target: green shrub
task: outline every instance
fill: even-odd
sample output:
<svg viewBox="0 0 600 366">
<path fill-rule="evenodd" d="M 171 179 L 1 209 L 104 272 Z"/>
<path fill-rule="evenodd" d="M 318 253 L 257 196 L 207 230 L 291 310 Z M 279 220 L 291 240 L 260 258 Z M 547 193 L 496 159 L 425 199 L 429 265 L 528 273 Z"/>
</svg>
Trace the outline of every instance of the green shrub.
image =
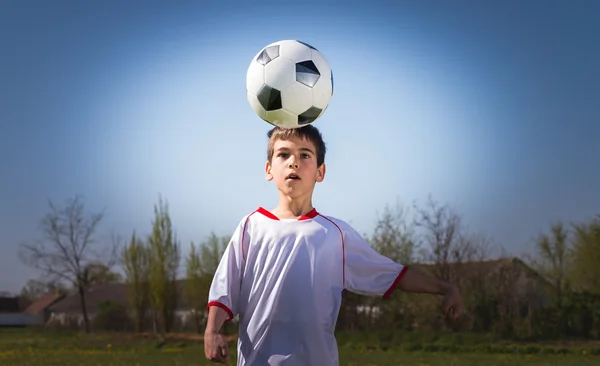
<svg viewBox="0 0 600 366">
<path fill-rule="evenodd" d="M 131 321 L 124 306 L 119 303 L 110 301 L 106 301 L 100 304 L 100 309 L 98 313 L 94 318 L 93 323 L 93 327 L 95 330 L 106 331 L 128 331 L 132 329 Z"/>
</svg>

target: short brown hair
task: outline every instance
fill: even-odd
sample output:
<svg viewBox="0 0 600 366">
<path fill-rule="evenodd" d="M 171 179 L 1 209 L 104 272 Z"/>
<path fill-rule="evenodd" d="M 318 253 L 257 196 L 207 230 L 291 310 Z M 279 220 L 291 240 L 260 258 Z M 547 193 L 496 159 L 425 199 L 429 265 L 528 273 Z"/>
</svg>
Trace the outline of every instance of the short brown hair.
<svg viewBox="0 0 600 366">
<path fill-rule="evenodd" d="M 277 140 L 288 140 L 292 138 L 296 138 L 305 139 L 313 143 L 316 149 L 317 161 L 317 166 L 321 166 L 325 162 L 326 148 L 325 143 L 319 130 L 315 127 L 311 125 L 307 125 L 299 128 L 287 128 L 275 127 L 267 133 L 268 139 L 267 158 L 270 163 L 274 153 L 274 145 Z"/>
</svg>

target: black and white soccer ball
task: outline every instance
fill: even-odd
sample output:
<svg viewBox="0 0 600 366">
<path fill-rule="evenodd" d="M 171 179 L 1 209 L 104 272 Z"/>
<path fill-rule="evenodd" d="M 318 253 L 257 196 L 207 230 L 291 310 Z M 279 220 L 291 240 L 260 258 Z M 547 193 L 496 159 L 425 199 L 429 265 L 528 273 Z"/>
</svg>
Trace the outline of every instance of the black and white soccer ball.
<svg viewBox="0 0 600 366">
<path fill-rule="evenodd" d="M 295 40 L 283 40 L 272 43 L 261 49 L 252 60 L 248 69 L 246 79 L 247 96 L 249 104 L 259 117 L 270 124 L 286 128 L 296 128 L 312 124 L 324 113 L 330 102 L 333 92 L 333 73 L 328 63 L 322 54 L 315 48 L 303 42 Z"/>
</svg>

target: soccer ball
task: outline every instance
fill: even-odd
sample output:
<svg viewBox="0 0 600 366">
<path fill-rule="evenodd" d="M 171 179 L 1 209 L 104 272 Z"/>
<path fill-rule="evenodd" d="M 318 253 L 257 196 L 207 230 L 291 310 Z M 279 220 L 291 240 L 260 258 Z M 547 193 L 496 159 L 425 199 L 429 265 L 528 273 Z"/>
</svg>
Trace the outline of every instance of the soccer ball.
<svg viewBox="0 0 600 366">
<path fill-rule="evenodd" d="M 333 92 L 333 74 L 327 61 L 317 49 L 305 43 L 295 40 L 284 40 L 269 44 L 265 47 L 253 58 L 247 71 L 246 84 L 248 102 L 257 115 L 265 121 L 273 125 L 288 128 L 296 128 L 311 124 L 321 116 L 329 105 Z"/>
</svg>

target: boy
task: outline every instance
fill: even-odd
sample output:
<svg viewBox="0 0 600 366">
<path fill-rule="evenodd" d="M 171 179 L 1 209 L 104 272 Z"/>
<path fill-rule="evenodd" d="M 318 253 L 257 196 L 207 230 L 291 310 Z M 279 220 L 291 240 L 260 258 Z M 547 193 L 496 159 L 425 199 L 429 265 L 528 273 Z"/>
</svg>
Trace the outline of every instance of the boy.
<svg viewBox="0 0 600 366">
<path fill-rule="evenodd" d="M 208 317 L 204 340 L 206 357 L 211 361 L 226 363 L 229 355 L 226 341 L 219 331 L 224 322 L 239 314 L 238 365 L 262 366 L 267 365 L 337 366 L 339 362 L 334 330 L 341 303 L 343 289 L 364 295 L 389 297 L 395 288 L 405 291 L 437 294 L 445 296 L 443 311 L 453 320 L 462 312 L 462 300 L 456 287 L 431 277 L 422 275 L 377 253 L 355 230 L 342 220 L 321 214 L 312 206 L 312 195 L 315 184 L 324 180 L 326 169 L 324 163 L 326 148 L 319 131 L 311 125 L 295 129 L 274 128 L 268 132 L 269 141 L 267 150 L 266 179 L 275 183 L 281 200 L 272 211 L 260 207 L 242 219 L 225 251 L 213 279 L 209 294 Z"/>
</svg>

